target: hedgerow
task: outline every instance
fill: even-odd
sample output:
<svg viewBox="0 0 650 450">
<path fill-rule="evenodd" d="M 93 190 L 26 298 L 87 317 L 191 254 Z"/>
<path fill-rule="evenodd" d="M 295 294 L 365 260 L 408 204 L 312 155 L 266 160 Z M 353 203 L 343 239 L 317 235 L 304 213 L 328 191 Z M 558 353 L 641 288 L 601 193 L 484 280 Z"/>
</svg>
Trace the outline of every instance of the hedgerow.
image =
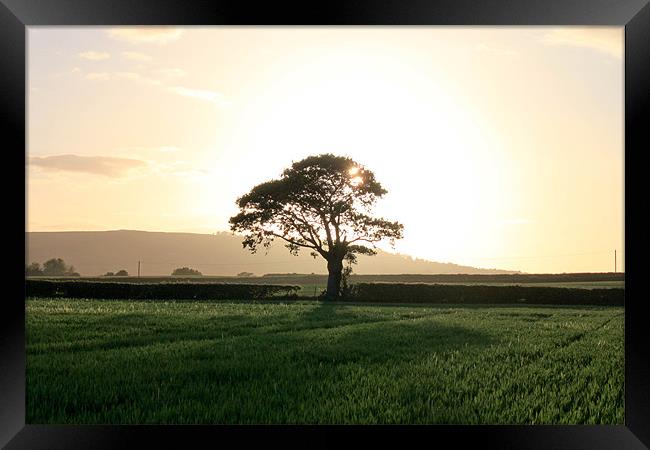
<svg viewBox="0 0 650 450">
<path fill-rule="evenodd" d="M 453 285 L 414 283 L 358 283 L 353 285 L 348 299 L 357 302 L 424 303 L 485 304 L 528 304 L 624 306 L 624 289 L 586 289 L 543 287 L 470 285 Z"/>
<path fill-rule="evenodd" d="M 202 283 L 143 283 L 103 282 L 38 280 L 26 279 L 26 297 L 55 297 L 105 299 L 262 299 L 277 296 L 295 296 L 300 287 L 288 285 L 248 284 Z"/>
<path fill-rule="evenodd" d="M 354 302 L 390 303 L 475 304 L 587 305 L 624 306 L 624 289 L 611 288 L 605 289 L 588 289 L 520 286 L 454 285 L 417 283 L 353 283 L 348 294 L 343 300 Z M 26 297 L 54 297 L 120 299 L 261 299 L 279 296 L 297 298 L 300 286 L 289 285 L 182 282 L 135 283 L 123 282 L 56 280 L 44 280 L 26 279 Z"/>
</svg>

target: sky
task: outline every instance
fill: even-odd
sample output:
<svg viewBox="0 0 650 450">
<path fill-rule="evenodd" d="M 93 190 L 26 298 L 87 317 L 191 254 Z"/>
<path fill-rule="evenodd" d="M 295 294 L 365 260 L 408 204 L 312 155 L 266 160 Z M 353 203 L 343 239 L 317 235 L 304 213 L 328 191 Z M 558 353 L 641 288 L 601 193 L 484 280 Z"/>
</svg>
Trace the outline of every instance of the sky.
<svg viewBox="0 0 650 450">
<path fill-rule="evenodd" d="M 208 233 L 228 231 L 228 218 L 237 213 L 236 199 L 261 182 L 278 177 L 284 168 L 308 155 L 331 153 L 348 156 L 371 169 L 389 193 L 376 206 L 376 214 L 404 223 L 404 238 L 387 250 L 441 262 L 540 273 L 612 271 L 617 249 L 619 271 L 624 269 L 624 154 L 623 27 L 229 27 L 28 27 L 27 163 L 26 231 L 135 230 Z"/>
</svg>

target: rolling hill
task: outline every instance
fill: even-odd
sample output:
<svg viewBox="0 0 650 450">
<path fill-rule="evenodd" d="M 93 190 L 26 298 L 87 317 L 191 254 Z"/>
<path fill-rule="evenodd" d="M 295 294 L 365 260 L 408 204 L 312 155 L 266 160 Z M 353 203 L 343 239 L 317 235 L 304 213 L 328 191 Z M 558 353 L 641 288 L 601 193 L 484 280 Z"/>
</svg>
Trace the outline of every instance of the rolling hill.
<svg viewBox="0 0 650 450">
<path fill-rule="evenodd" d="M 26 232 L 26 263 L 37 262 L 41 263 L 51 258 L 62 258 L 83 276 L 94 276 L 125 269 L 132 275 L 137 274 L 138 260 L 141 265 L 141 275 L 168 275 L 177 267 L 187 266 L 199 270 L 205 275 L 226 275 L 231 276 L 244 271 L 260 275 L 268 273 L 326 273 L 325 262 L 321 258 L 315 259 L 306 252 L 297 257 L 293 256 L 280 244 L 273 245 L 266 255 L 262 249 L 256 255 L 242 249 L 241 237 L 225 232 L 210 234 L 151 232 L 126 230 L 106 231 Z M 358 274 L 501 274 L 518 272 L 493 269 L 484 269 L 413 258 L 409 256 L 380 251 L 375 257 L 360 256 L 358 265 L 353 270 Z"/>
</svg>

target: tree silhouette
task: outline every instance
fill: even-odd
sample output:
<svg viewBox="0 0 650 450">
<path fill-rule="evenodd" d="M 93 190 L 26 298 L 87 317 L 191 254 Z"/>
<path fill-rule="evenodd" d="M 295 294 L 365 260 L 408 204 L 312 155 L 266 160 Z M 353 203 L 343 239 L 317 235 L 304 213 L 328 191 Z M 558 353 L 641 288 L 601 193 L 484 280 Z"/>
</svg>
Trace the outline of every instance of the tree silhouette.
<svg viewBox="0 0 650 450">
<path fill-rule="evenodd" d="M 200 271 L 190 268 L 186 267 L 183 267 L 179 268 L 175 268 L 171 275 L 174 276 L 202 276 L 202 274 Z"/>
<path fill-rule="evenodd" d="M 26 276 L 41 276 L 43 275 L 43 271 L 39 263 L 35 262 L 34 262 L 27 266 L 26 267 Z"/>
<path fill-rule="evenodd" d="M 295 163 L 283 172 L 281 177 L 258 185 L 237 200 L 240 212 L 229 220 L 233 232 L 244 233 L 243 247 L 255 253 L 259 245 L 268 248 L 275 237 L 283 239 L 291 254 L 297 255 L 301 248 L 309 249 L 313 257 L 322 256 L 327 262 L 328 273 L 327 298 L 331 299 L 339 296 L 344 259 L 355 262 L 358 254 L 375 255 L 374 247 L 380 240 L 387 239 L 394 245 L 394 240 L 402 237 L 403 225 L 370 215 L 377 200 L 387 192 L 375 178 L 375 174 L 350 158 L 326 154 L 308 157 Z"/>
</svg>

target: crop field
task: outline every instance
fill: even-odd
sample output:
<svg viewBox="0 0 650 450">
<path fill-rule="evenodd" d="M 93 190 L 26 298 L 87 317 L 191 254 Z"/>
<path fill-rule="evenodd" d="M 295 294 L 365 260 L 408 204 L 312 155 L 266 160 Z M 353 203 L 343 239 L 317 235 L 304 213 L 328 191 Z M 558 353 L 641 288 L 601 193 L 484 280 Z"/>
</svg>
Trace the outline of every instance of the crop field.
<svg viewBox="0 0 650 450">
<path fill-rule="evenodd" d="M 138 423 L 293 424 L 365 424 L 388 423 L 463 424 L 623 424 L 624 420 L 624 313 L 621 307 L 574 307 L 407 305 L 397 306 L 268 301 L 134 301 L 27 298 L 26 302 L 27 364 L 26 422 L 30 424 L 134 424 Z"/>
</svg>

